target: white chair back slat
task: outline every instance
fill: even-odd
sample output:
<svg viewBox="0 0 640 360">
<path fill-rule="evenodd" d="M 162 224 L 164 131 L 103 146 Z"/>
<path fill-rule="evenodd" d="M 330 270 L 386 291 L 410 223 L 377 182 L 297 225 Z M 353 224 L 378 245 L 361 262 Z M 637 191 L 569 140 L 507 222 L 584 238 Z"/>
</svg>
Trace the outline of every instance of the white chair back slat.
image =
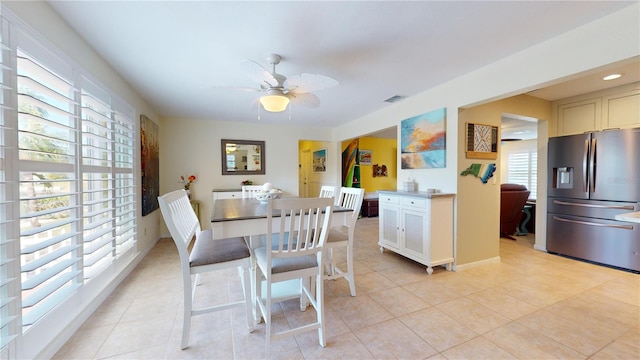
<svg viewBox="0 0 640 360">
<path fill-rule="evenodd" d="M 335 186 L 323 185 L 321 188 L 319 196 L 321 198 L 330 198 L 335 197 L 335 190 L 336 190 Z"/>
<path fill-rule="evenodd" d="M 359 216 L 360 211 L 362 204 L 364 196 L 364 189 L 356 188 L 342 187 L 338 198 L 336 202 L 339 205 L 346 208 L 352 209 L 353 211 L 351 215 L 351 223 L 348 227 L 353 227 Z"/>
<path fill-rule="evenodd" d="M 272 250 L 270 254 L 273 258 L 299 256 L 318 253 L 326 239 L 332 215 L 333 198 L 286 198 L 270 200 L 268 204 L 267 248 Z M 280 217 L 273 217 L 273 212 L 279 213 Z M 317 228 L 321 231 L 313 231 Z"/>
<path fill-rule="evenodd" d="M 245 198 L 254 198 L 256 193 L 260 192 L 264 189 L 262 185 L 243 185 L 242 188 L 242 197 Z"/>
<path fill-rule="evenodd" d="M 168 229 L 179 251 L 181 257 L 186 255 L 188 259 L 188 247 L 194 236 L 201 231 L 199 222 L 197 217 L 193 211 L 185 190 L 179 190 L 170 193 L 158 198 L 159 204 Z"/>
</svg>

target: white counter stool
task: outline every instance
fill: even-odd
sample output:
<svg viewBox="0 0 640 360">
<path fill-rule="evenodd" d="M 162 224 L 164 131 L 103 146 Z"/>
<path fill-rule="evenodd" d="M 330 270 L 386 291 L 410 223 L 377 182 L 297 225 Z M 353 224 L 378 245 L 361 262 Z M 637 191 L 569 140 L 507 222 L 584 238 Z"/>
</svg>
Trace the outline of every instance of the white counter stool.
<svg viewBox="0 0 640 360">
<path fill-rule="evenodd" d="M 158 200 L 163 217 L 178 250 L 183 278 L 184 296 L 184 315 L 181 348 L 185 349 L 188 345 L 191 317 L 211 312 L 225 310 L 235 307 L 245 307 L 248 329 L 253 332 L 255 321 L 252 313 L 249 269 L 250 265 L 250 253 L 249 248 L 243 238 L 239 237 L 217 240 L 213 240 L 212 230 L 201 231 L 200 224 L 190 203 L 185 190 L 177 190 L 158 197 Z M 236 302 L 199 309 L 193 309 L 193 302 L 201 273 L 226 269 L 234 267 L 239 268 L 243 285 L 244 299 Z M 188 247 L 195 235 L 195 242 L 192 250 L 189 254 Z M 193 284 L 191 278 L 193 274 L 197 275 Z"/>
<path fill-rule="evenodd" d="M 336 200 L 336 204 L 353 210 L 349 223 L 345 226 L 335 227 L 330 230 L 324 249 L 326 256 L 325 264 L 326 272 L 324 279 L 332 279 L 345 278 L 349 283 L 351 296 L 356 296 L 354 269 L 353 260 L 354 234 L 356 222 L 359 216 L 364 196 L 364 189 L 357 188 L 341 187 L 339 196 Z M 347 270 L 345 271 L 337 267 L 335 261 L 332 250 L 339 247 L 346 247 Z"/>
</svg>

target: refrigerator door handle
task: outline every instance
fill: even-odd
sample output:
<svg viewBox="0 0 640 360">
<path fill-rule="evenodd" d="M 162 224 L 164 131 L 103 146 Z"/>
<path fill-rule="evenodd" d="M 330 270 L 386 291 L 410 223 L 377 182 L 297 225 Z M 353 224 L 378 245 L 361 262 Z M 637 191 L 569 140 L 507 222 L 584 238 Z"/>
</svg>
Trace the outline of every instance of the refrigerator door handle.
<svg viewBox="0 0 640 360">
<path fill-rule="evenodd" d="M 589 172 L 590 176 L 589 181 L 590 187 L 590 191 L 592 194 L 595 190 L 595 170 L 596 166 L 595 161 L 596 145 L 597 145 L 596 141 L 597 141 L 594 137 L 591 142 L 591 147 L 589 163 Z"/>
<path fill-rule="evenodd" d="M 553 215 L 553 219 L 558 221 L 578 224 L 583 225 L 593 226 L 604 227 L 620 229 L 629 230 L 633 230 L 633 226 L 631 225 L 623 225 L 605 224 L 585 221 L 581 221 L 562 218 Z"/>
<path fill-rule="evenodd" d="M 584 148 L 583 157 L 582 170 L 583 174 L 582 178 L 583 184 L 583 192 L 588 192 L 588 180 L 587 182 L 588 176 L 587 178 L 588 172 L 588 163 L 589 145 L 589 141 L 587 138 L 584 142 Z"/>
<path fill-rule="evenodd" d="M 629 210 L 633 211 L 634 210 L 635 210 L 634 206 L 630 205 L 625 206 L 621 205 L 601 205 L 591 204 L 575 203 L 556 200 L 553 200 L 553 204 L 564 205 L 582 207 L 596 208 L 603 209 Z"/>
</svg>

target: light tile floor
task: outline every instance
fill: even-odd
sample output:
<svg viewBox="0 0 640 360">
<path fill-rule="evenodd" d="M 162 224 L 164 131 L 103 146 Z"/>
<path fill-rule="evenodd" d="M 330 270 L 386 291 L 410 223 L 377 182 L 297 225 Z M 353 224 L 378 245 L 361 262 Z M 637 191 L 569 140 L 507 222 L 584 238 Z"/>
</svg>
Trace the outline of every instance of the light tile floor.
<svg viewBox="0 0 640 360">
<path fill-rule="evenodd" d="M 325 281 L 326 301 L 327 347 L 321 348 L 315 331 L 275 342 L 272 348 L 273 357 L 280 359 L 584 359 L 640 359 L 640 275 L 533 251 L 531 237 L 519 238 L 517 242 L 500 239 L 501 263 L 486 265 L 459 272 L 449 272 L 438 266 L 430 277 L 426 274 L 425 267 L 388 251 L 381 254 L 377 245 L 378 217 L 357 220 L 355 253 L 357 297 L 350 297 L 346 280 Z M 182 321 L 182 287 L 176 250 L 171 239 L 162 239 L 134 271 L 56 355 L 57 359 L 259 359 L 264 355 L 264 325 L 260 324 L 253 333 L 247 333 L 244 312 L 239 309 L 196 317 L 193 321 L 189 349 L 179 350 Z M 203 277 L 197 302 L 213 302 L 241 296 L 237 271 L 229 271 Z M 285 327 L 313 317 L 313 310 L 300 312 L 295 301 L 280 304 L 274 316 L 274 326 Z"/>
</svg>

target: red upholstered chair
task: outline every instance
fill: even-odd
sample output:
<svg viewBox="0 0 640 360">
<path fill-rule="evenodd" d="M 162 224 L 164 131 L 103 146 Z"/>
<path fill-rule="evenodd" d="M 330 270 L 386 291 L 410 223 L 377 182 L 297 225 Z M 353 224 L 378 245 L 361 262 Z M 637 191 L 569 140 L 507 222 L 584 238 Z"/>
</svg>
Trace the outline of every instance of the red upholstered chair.
<svg viewBox="0 0 640 360">
<path fill-rule="evenodd" d="M 522 210 L 528 199 L 530 192 L 525 186 L 517 184 L 502 184 L 501 189 L 500 227 L 500 236 L 508 239 L 515 240 L 511 235 L 515 233 L 523 214 Z"/>
</svg>

